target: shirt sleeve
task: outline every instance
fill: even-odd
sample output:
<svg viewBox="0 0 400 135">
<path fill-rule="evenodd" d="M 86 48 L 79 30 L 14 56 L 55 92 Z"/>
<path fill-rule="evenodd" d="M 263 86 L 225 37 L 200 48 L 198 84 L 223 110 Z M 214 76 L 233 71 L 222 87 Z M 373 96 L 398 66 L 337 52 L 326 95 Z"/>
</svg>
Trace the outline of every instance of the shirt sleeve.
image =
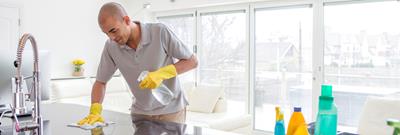
<svg viewBox="0 0 400 135">
<path fill-rule="evenodd" d="M 188 45 L 184 44 L 166 25 L 162 24 L 161 25 L 161 34 L 164 39 L 163 38 L 164 42 L 165 40 L 164 47 L 166 50 L 167 54 L 175 58 L 180 59 L 189 59 L 193 54 L 192 49 L 189 49 Z"/>
<path fill-rule="evenodd" d="M 108 42 L 107 42 L 103 50 L 100 62 L 98 68 L 96 78 L 97 81 L 105 83 L 108 82 L 117 69 L 116 65 L 109 52 L 109 46 Z"/>
</svg>

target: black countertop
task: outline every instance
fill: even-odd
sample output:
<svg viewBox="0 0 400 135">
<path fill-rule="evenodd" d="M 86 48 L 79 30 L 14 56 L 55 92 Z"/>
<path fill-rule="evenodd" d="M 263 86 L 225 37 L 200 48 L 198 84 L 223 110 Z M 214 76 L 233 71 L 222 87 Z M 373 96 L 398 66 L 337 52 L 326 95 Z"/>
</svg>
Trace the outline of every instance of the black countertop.
<svg viewBox="0 0 400 135">
<path fill-rule="evenodd" d="M 47 135 L 184 135 L 234 135 L 234 133 L 225 132 L 211 129 L 169 122 L 165 122 L 144 120 L 138 120 L 132 121 L 130 114 L 116 112 L 104 110 L 102 114 L 106 121 L 111 121 L 117 123 L 102 128 L 98 128 L 91 130 L 86 130 L 78 128 L 72 127 L 68 127 L 67 125 L 78 121 L 83 118 L 88 114 L 89 108 L 84 106 L 69 104 L 53 103 L 55 104 L 42 104 L 42 114 L 44 121 L 44 134 Z M 4 118 L 0 121 L 3 123 L 0 127 L 1 132 L 0 135 L 7 135 L 12 134 L 11 125 L 11 119 L 8 118 Z M 21 133 L 17 135 L 24 135 L 29 133 Z"/>
</svg>

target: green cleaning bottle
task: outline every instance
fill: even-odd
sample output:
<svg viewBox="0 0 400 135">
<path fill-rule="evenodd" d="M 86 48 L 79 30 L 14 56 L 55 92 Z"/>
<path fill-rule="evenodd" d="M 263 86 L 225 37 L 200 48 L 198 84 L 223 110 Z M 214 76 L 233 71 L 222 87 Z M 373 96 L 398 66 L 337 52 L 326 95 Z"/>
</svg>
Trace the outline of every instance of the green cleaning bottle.
<svg viewBox="0 0 400 135">
<path fill-rule="evenodd" d="M 307 126 L 304 117 L 301 112 L 301 107 L 294 107 L 294 111 L 290 119 L 288 128 L 287 135 L 308 135 Z"/>
<path fill-rule="evenodd" d="M 400 121 L 395 119 L 387 119 L 387 125 L 394 127 L 394 130 L 393 135 L 400 135 Z"/>
<path fill-rule="evenodd" d="M 276 115 L 276 122 L 275 126 L 274 135 L 285 135 L 284 117 L 283 113 L 280 109 L 280 107 L 275 107 Z"/>
<path fill-rule="evenodd" d="M 318 110 L 316 125 L 314 135 L 336 135 L 337 129 L 337 108 L 335 104 L 334 103 L 334 99 L 332 93 L 332 86 L 328 85 L 322 85 L 321 94 L 319 98 L 319 112 Z"/>
</svg>

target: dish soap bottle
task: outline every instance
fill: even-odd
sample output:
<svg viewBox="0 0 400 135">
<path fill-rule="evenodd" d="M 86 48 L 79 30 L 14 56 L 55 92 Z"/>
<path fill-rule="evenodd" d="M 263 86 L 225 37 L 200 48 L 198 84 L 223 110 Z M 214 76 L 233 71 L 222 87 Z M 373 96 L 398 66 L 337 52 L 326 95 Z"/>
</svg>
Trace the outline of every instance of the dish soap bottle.
<svg viewBox="0 0 400 135">
<path fill-rule="evenodd" d="M 168 104 L 174 99 L 174 95 L 168 87 L 162 83 L 161 83 L 159 87 L 151 90 L 153 97 L 159 102 L 163 105 L 167 105 Z M 139 76 L 137 80 L 139 82 L 140 82 L 146 77 L 149 72 L 147 71 L 142 71 Z"/>
<path fill-rule="evenodd" d="M 283 112 L 281 112 L 280 107 L 275 107 L 276 115 L 276 122 L 275 126 L 274 135 L 285 135 L 284 117 Z"/>
<path fill-rule="evenodd" d="M 294 107 L 294 111 L 290 119 L 288 129 L 287 135 L 308 135 L 308 132 L 306 123 L 304 117 L 301 112 L 301 107 Z"/>
<path fill-rule="evenodd" d="M 337 129 L 337 108 L 335 104 L 334 103 L 334 98 L 332 94 L 332 86 L 328 85 L 322 85 L 321 94 L 319 98 L 319 109 L 318 111 L 316 124 L 315 131 L 314 135 L 336 135 Z"/>
</svg>

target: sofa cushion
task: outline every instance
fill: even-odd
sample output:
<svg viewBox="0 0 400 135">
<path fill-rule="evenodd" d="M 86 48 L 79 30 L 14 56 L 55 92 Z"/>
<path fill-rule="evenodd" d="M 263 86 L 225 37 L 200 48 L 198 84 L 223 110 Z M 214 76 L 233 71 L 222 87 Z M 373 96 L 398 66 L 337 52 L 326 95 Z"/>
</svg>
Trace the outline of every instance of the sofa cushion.
<svg viewBox="0 0 400 135">
<path fill-rule="evenodd" d="M 187 119 L 186 123 L 189 124 L 197 126 L 208 127 L 209 127 L 210 124 L 218 120 L 223 119 L 230 116 L 227 115 L 227 113 L 204 113 L 191 111 L 187 111 L 186 119 Z"/>
<path fill-rule="evenodd" d="M 81 78 L 77 79 L 73 79 L 61 80 L 53 80 L 52 83 L 52 87 L 51 98 L 56 100 L 64 98 L 68 98 L 84 96 L 91 95 L 92 84 L 89 79 Z"/>
<path fill-rule="evenodd" d="M 223 93 L 223 89 L 219 87 L 211 86 L 198 86 L 194 88 L 190 94 L 190 98 L 188 98 L 189 103 L 188 110 L 191 111 L 207 113 L 212 113 L 216 104 L 218 100 L 222 95 Z"/>
<path fill-rule="evenodd" d="M 219 113 L 204 113 L 188 111 L 187 114 L 187 119 L 186 123 L 192 125 L 203 127 L 205 127 L 222 130 L 228 131 L 236 129 L 241 127 L 250 125 L 251 121 L 251 116 L 246 114 L 239 114 Z"/>
<path fill-rule="evenodd" d="M 213 110 L 213 113 L 219 113 L 226 112 L 227 110 L 227 100 L 224 98 L 223 97 L 219 97 Z"/>
<path fill-rule="evenodd" d="M 229 131 L 231 132 L 243 135 L 249 135 L 254 134 L 252 132 L 252 128 L 250 123 L 249 125 L 242 127 L 232 130 Z"/>
<path fill-rule="evenodd" d="M 249 126 L 251 123 L 251 116 L 249 115 L 241 115 L 239 116 L 233 117 L 229 117 L 222 119 L 217 120 L 209 125 L 210 128 L 216 129 L 220 130 L 229 131 L 244 127 Z"/>
<path fill-rule="evenodd" d="M 182 83 L 181 87 L 183 92 L 184 92 L 185 95 L 188 100 L 191 98 L 192 91 L 194 90 L 195 84 L 194 82 L 184 82 L 186 83 Z"/>
</svg>

